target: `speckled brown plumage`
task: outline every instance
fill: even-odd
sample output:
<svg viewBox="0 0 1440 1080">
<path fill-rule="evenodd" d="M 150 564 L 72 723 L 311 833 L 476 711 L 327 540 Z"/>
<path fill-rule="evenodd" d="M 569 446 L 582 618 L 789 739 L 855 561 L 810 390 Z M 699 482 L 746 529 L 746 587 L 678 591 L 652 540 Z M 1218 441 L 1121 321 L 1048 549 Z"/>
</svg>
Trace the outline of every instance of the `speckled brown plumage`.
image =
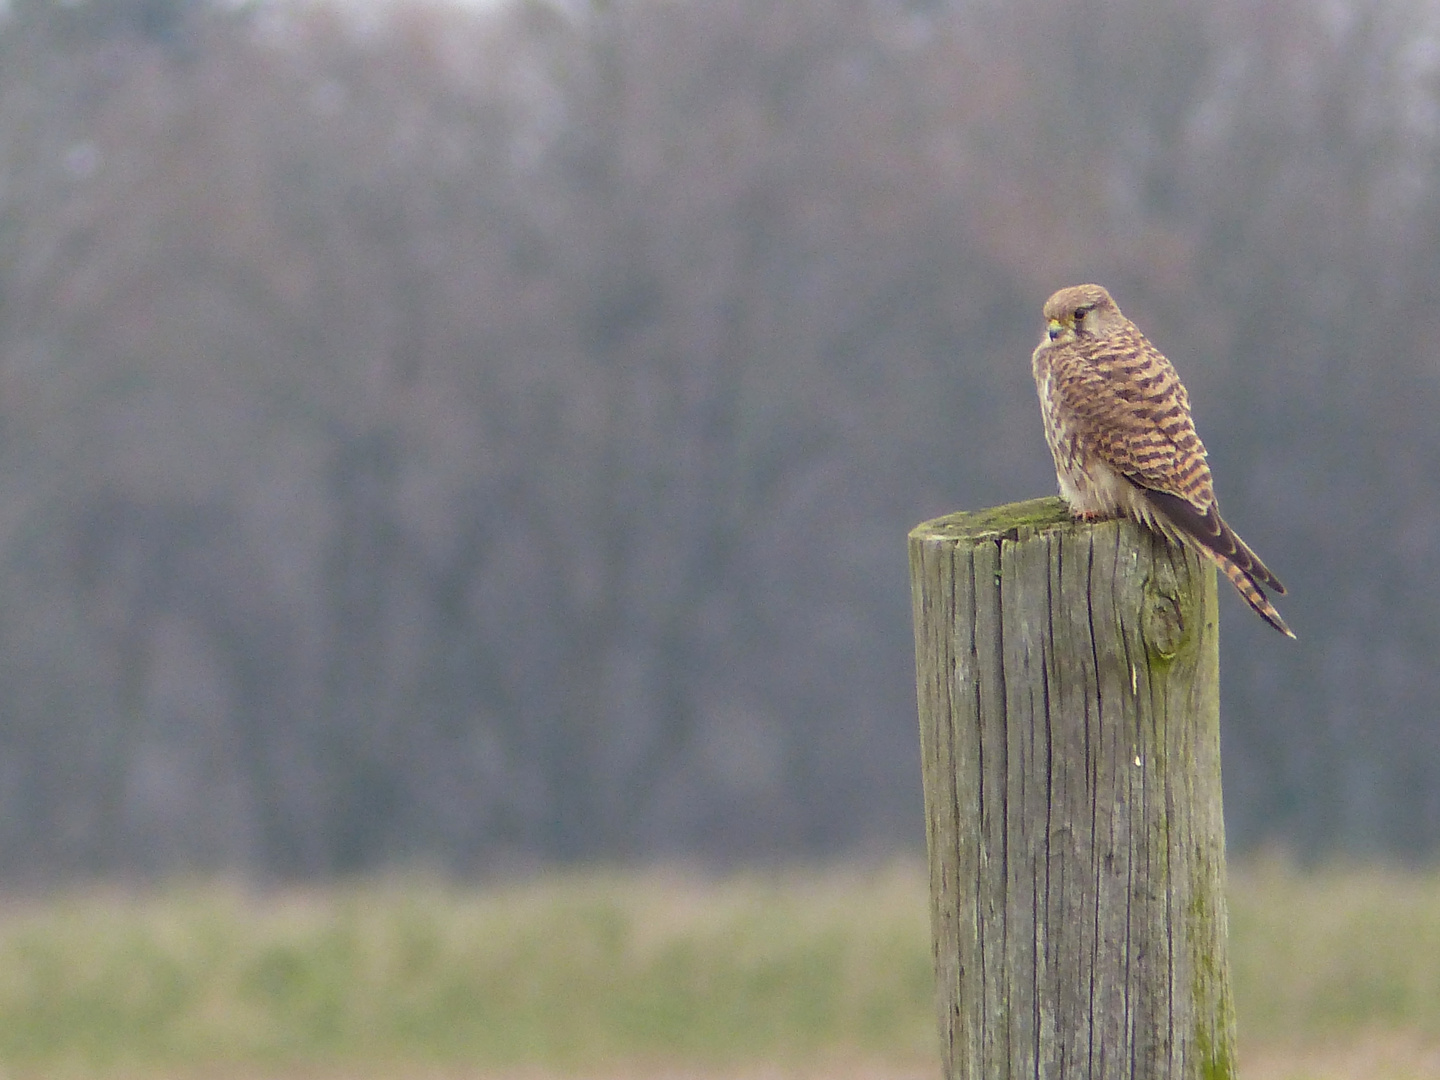
<svg viewBox="0 0 1440 1080">
<path fill-rule="evenodd" d="M 1054 457 L 1061 494 L 1077 517 L 1129 516 L 1176 543 L 1190 546 L 1215 562 L 1253 609 L 1279 632 L 1295 637 L 1264 592 L 1285 593 L 1283 585 L 1220 517 L 1204 447 L 1194 429 L 1187 394 L 1171 364 L 1122 313 L 1104 288 L 1090 283 L 1061 289 L 1045 305 L 1046 332 L 1031 360 L 1044 417 L 1047 441 Z"/>
</svg>

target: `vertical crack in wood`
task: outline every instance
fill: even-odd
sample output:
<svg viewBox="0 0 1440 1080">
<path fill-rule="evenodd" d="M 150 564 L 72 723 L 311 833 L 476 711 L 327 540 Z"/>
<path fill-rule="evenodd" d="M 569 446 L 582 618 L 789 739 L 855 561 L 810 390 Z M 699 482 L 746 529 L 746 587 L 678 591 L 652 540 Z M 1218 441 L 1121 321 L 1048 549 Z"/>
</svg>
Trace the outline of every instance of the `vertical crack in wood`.
<svg viewBox="0 0 1440 1080">
<path fill-rule="evenodd" d="M 981 675 L 977 631 L 980 602 L 974 552 L 972 548 L 966 552 L 965 561 L 969 583 L 969 619 L 970 631 L 968 643 L 973 699 L 976 748 L 975 772 L 977 813 L 972 842 L 976 853 L 975 864 L 976 879 L 973 894 L 973 907 L 976 929 L 976 951 L 978 956 L 979 982 L 983 994 L 993 975 L 987 968 L 986 931 L 989 925 L 983 909 L 985 823 L 988 811 L 985 779 L 987 744 L 981 694 Z M 990 1044 L 989 1009 L 981 1009 L 978 1019 L 977 1047 L 981 1053 Z M 963 830 L 957 829 L 957 844 L 962 842 Z"/>
<path fill-rule="evenodd" d="M 995 562 L 995 580 L 994 601 L 998 710 L 1003 732 L 1000 763 L 1002 815 L 1000 828 L 1001 846 L 1001 881 L 1007 883 L 1001 893 L 1005 901 L 1000 914 L 1001 957 L 1009 958 L 1011 933 L 1010 919 L 1011 907 L 1008 886 L 1011 876 L 1010 824 L 1011 814 L 1010 695 L 1008 689 L 1007 641 L 1005 631 L 1006 614 L 1003 569 L 1003 542 L 997 540 L 994 546 Z M 1003 988 L 998 997 L 1005 1023 L 1006 1061 L 1013 1062 L 1014 1047 L 1013 1042 L 1014 1026 L 1010 1016 L 1013 999 L 1006 971 L 997 973 L 997 980 Z"/>
<path fill-rule="evenodd" d="M 1051 942 L 1045 932 L 1051 905 L 1051 871 L 1054 854 L 1052 850 L 1052 828 L 1055 799 L 1054 778 L 1055 737 L 1053 724 L 1048 643 L 1054 636 L 1047 631 L 1053 622 L 1053 599 L 1050 593 L 1048 543 L 1041 537 L 1040 548 L 1047 556 L 1042 563 L 1045 568 L 1044 588 L 1046 615 L 1044 622 L 1047 632 L 1040 635 L 1038 662 L 1031 665 L 1038 668 L 1040 684 L 1040 711 L 1043 728 L 1045 802 L 1041 851 L 1036 864 L 1036 879 L 1043 877 L 1043 891 L 1037 879 L 1034 926 L 1036 983 L 1035 998 L 1035 1056 L 1037 1080 L 1044 1080 L 1042 1040 L 1046 1033 L 1046 1024 L 1042 1016 L 1042 1003 L 1049 994 L 1052 968 Z M 1027 636 L 1027 653 L 1031 646 Z"/>
<path fill-rule="evenodd" d="M 1094 884 L 1093 939 L 1091 944 L 1087 994 L 1087 1059 L 1089 1076 L 1103 1075 L 1103 1045 L 1095 1038 L 1096 1020 L 1096 983 L 1103 947 L 1103 912 L 1107 890 L 1105 886 L 1106 861 L 1114 843 L 1113 820 L 1107 822 L 1110 834 L 1105 851 L 1101 852 L 1100 809 L 1101 748 L 1098 733 L 1101 729 L 1098 704 L 1100 700 L 1099 663 L 1093 595 L 1094 537 L 1086 533 L 1083 544 L 1085 613 L 1089 637 L 1091 666 L 1087 674 L 1093 677 L 1087 684 L 1087 689 L 1092 686 L 1096 708 L 1092 713 L 1090 692 L 1086 694 L 1084 717 L 1085 734 L 1084 743 L 1091 827 L 1091 860 Z M 1099 1066 L 1102 1071 L 1097 1073 L 1096 1053 L 1100 1056 Z M 1097 736 L 1092 742 L 1092 727 L 1096 730 Z"/>
</svg>

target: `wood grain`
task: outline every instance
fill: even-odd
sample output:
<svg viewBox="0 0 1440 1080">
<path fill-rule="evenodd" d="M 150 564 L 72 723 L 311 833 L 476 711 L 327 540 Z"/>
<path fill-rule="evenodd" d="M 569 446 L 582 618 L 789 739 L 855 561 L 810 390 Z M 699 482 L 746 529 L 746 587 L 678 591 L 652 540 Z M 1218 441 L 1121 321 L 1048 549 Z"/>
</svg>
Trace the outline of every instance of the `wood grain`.
<svg viewBox="0 0 1440 1080">
<path fill-rule="evenodd" d="M 1074 522 L 1056 498 L 925 522 L 910 534 L 918 693 L 939 1020 L 945 1075 L 952 1080 L 1095 1078 L 1228 1078 L 1234 1075 L 1234 1022 L 1226 949 L 1224 840 L 1220 781 L 1216 578 L 1212 566 L 1126 521 Z"/>
</svg>

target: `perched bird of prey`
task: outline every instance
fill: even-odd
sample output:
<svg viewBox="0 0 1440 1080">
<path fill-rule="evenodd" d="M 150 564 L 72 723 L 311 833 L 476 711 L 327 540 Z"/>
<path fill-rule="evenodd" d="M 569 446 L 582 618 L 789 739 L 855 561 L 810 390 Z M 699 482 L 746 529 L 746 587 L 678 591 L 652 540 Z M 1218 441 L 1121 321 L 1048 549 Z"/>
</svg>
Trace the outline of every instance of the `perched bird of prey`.
<svg viewBox="0 0 1440 1080">
<path fill-rule="evenodd" d="M 1187 545 L 1213 561 L 1262 619 L 1291 638 L 1295 637 L 1265 593 L 1285 594 L 1283 585 L 1220 516 L 1204 447 L 1193 428 L 1188 395 L 1171 364 L 1122 312 L 1105 289 L 1093 283 L 1058 290 L 1045 304 L 1046 331 L 1031 360 L 1043 413 L 1047 440 L 1055 461 L 1060 493 L 1075 515 L 1088 518 L 1127 515 L 1176 544 Z"/>
</svg>

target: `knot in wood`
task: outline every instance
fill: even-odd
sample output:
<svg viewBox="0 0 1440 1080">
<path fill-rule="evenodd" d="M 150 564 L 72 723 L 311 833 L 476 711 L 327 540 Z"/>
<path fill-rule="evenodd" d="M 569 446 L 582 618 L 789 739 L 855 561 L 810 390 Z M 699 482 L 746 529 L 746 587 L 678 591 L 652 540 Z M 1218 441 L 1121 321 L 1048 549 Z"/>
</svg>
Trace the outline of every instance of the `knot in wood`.
<svg viewBox="0 0 1440 1080">
<path fill-rule="evenodd" d="M 1144 586 L 1145 603 L 1142 618 L 1144 640 L 1152 654 L 1167 659 L 1173 657 L 1179 650 L 1185 639 L 1187 627 L 1187 608 L 1184 591 L 1172 566 L 1165 562 L 1158 562 Z"/>
</svg>

